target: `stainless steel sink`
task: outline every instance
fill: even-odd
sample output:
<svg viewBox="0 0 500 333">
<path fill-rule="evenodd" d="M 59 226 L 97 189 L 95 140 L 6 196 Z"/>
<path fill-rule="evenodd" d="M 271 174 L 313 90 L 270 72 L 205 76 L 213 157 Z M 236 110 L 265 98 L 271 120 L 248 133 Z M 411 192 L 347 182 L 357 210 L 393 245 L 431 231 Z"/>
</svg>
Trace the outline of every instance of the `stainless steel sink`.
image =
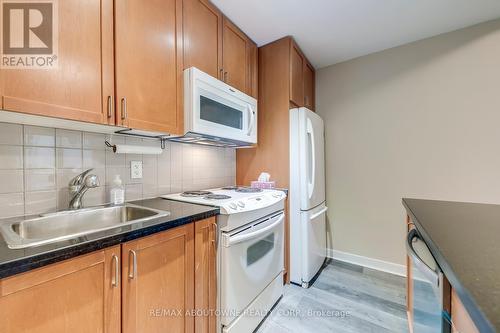
<svg viewBox="0 0 500 333">
<path fill-rule="evenodd" d="M 169 216 L 169 212 L 162 211 L 129 204 L 121 206 L 112 206 L 92 208 L 70 211 L 66 211 L 50 214 L 45 214 L 35 218 L 12 222 L 7 222 L 0 225 L 0 230 L 9 247 L 13 249 L 18 249 L 43 245 L 63 240 L 79 237 L 93 233 L 118 227 L 147 221 L 160 217 Z"/>
</svg>

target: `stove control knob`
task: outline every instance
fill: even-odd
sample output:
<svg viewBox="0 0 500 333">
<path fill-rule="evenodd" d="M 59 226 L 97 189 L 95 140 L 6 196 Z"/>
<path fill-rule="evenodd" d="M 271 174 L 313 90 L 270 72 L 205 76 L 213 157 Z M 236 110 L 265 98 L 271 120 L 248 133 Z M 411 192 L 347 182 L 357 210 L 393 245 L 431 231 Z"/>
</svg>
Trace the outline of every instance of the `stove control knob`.
<svg viewBox="0 0 500 333">
<path fill-rule="evenodd" d="M 244 208 L 245 207 L 245 203 L 241 201 L 238 201 L 238 205 L 239 207 Z"/>
<path fill-rule="evenodd" d="M 230 204 L 229 202 L 229 207 L 232 209 L 237 209 L 237 205 L 235 203 L 231 202 Z"/>
</svg>

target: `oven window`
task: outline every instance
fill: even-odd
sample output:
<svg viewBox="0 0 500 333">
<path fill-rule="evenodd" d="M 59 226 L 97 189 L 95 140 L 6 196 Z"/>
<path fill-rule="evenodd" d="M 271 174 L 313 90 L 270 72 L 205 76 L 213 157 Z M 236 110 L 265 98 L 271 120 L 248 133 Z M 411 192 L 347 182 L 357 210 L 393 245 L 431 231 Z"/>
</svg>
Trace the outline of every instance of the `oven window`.
<svg viewBox="0 0 500 333">
<path fill-rule="evenodd" d="M 243 113 L 239 110 L 230 107 L 200 95 L 200 118 L 207 121 L 230 127 L 238 129 L 243 129 Z"/>
<path fill-rule="evenodd" d="M 275 236 L 274 232 L 268 236 L 252 245 L 248 247 L 247 252 L 247 266 L 249 266 L 256 262 L 262 258 L 274 248 Z"/>
</svg>

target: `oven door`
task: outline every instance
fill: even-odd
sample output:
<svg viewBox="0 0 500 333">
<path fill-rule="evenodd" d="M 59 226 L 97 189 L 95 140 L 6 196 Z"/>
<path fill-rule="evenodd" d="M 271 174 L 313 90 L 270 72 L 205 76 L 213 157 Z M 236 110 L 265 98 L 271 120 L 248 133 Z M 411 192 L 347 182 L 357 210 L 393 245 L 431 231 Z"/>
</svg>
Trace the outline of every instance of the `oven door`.
<svg viewBox="0 0 500 333">
<path fill-rule="evenodd" d="M 284 231 L 284 212 L 280 213 L 269 218 L 245 226 L 228 233 L 223 233 L 221 266 L 221 308 L 222 312 L 221 321 L 226 326 L 243 311 L 284 269 L 284 251 L 283 247 Z"/>
<path fill-rule="evenodd" d="M 184 111 L 191 113 L 192 118 L 191 127 L 188 131 L 199 134 L 225 138 L 244 142 L 253 143 L 257 143 L 257 102 L 253 97 L 249 96 L 214 78 L 196 69 L 192 69 L 192 83 L 191 87 L 192 91 L 189 95 L 191 99 L 186 105 L 190 109 Z"/>
</svg>

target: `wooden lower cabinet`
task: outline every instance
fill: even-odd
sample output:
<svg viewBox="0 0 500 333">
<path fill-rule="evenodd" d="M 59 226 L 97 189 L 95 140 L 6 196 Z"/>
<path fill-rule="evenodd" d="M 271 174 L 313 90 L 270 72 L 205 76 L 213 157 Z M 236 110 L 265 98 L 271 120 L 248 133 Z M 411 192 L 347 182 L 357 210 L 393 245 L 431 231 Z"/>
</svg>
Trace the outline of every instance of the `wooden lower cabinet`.
<svg viewBox="0 0 500 333">
<path fill-rule="evenodd" d="M 454 326 L 452 328 L 452 333 L 479 333 L 479 331 L 476 327 L 463 305 L 460 299 L 454 290 L 452 290 L 451 297 L 451 314 Z"/>
<path fill-rule="evenodd" d="M 120 333 L 155 333 L 159 332 L 178 333 L 214 333 L 216 329 L 216 219 L 212 217 L 204 220 L 182 226 L 89 254 L 0 280 L 0 333 Z"/>
<path fill-rule="evenodd" d="M 119 263 L 120 246 L 110 248 L 21 274 L 6 278 L 0 281 L 0 333 L 20 333 L 24 332 L 49 333 L 84 333 L 93 332 L 116 333 L 120 332 L 120 288 L 116 273 L 116 268 Z"/>
<path fill-rule="evenodd" d="M 174 333 L 189 332 L 194 332 L 194 317 L 185 314 L 194 307 L 194 224 L 189 224 L 180 227 L 129 242 L 122 245 L 122 332 L 127 333 L 170 332 Z"/>
<path fill-rule="evenodd" d="M 215 333 L 216 329 L 216 317 L 215 315 L 217 294 L 216 265 L 216 244 L 217 226 L 213 217 L 196 223 L 195 226 L 195 307 L 196 311 L 195 324 L 195 331 L 198 333 Z"/>
</svg>

